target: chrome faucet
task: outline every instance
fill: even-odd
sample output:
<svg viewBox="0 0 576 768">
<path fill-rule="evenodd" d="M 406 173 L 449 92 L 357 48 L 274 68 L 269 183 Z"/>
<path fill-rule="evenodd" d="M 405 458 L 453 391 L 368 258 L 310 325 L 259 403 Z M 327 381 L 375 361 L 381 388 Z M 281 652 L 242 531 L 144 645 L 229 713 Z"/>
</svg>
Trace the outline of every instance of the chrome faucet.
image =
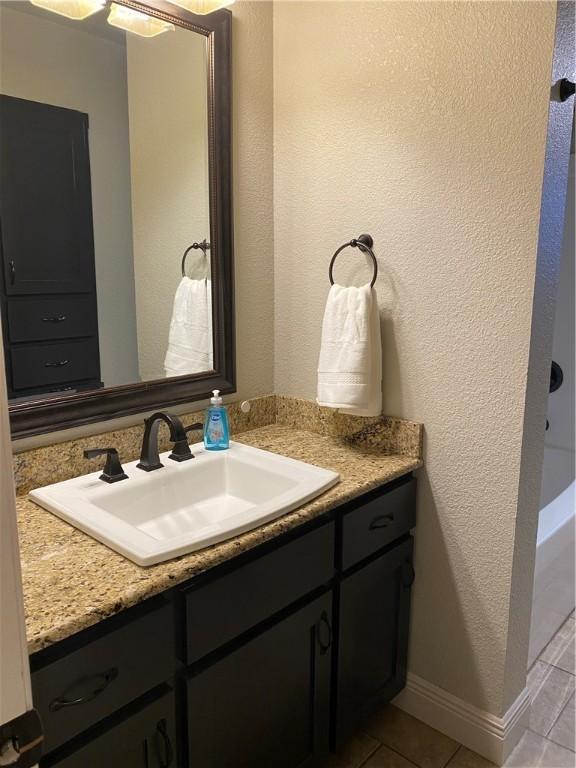
<svg viewBox="0 0 576 768">
<path fill-rule="evenodd" d="M 136 466 L 146 471 L 152 471 L 165 466 L 160 462 L 158 444 L 158 431 L 161 422 L 167 423 L 170 431 L 170 439 L 174 445 L 168 458 L 180 462 L 194 458 L 188 443 L 187 432 L 202 429 L 203 425 L 197 423 L 185 428 L 179 416 L 168 413 L 158 412 L 145 420 L 145 426 L 140 461 Z"/>
</svg>

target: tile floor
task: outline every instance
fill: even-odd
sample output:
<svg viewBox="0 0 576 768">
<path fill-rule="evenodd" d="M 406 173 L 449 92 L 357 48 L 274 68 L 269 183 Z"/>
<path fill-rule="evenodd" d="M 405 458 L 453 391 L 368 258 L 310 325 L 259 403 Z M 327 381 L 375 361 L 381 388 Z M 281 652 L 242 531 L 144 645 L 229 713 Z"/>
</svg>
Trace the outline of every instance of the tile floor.
<svg viewBox="0 0 576 768">
<path fill-rule="evenodd" d="M 576 623 L 573 612 L 529 671 L 528 683 L 533 699 L 530 726 L 506 763 L 506 768 L 576 768 L 575 735 L 575 637 Z M 493 764 L 451 739 L 389 704 L 369 720 L 362 731 L 356 734 L 339 754 L 331 758 L 326 768 L 493 768 Z"/>
</svg>

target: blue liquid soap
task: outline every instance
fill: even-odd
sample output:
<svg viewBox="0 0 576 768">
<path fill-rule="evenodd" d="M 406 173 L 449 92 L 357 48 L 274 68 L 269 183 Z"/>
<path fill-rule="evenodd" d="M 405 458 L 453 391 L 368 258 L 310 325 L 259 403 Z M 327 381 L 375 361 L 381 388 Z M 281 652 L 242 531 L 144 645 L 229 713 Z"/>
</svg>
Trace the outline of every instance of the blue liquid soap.
<svg viewBox="0 0 576 768">
<path fill-rule="evenodd" d="M 219 390 L 213 390 L 213 396 L 210 400 L 211 404 L 207 411 L 204 428 L 204 445 L 207 450 L 224 450 L 229 448 L 229 425 L 227 408 L 223 404 L 222 398 Z"/>
</svg>

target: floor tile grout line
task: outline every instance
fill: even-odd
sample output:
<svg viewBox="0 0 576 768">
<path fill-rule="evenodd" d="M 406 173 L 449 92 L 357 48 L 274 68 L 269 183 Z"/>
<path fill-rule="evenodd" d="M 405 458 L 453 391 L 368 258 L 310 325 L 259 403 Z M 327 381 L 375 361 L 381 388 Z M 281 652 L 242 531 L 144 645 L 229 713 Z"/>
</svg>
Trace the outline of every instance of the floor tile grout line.
<svg viewBox="0 0 576 768">
<path fill-rule="evenodd" d="M 416 763 L 411 759 L 401 753 L 395 749 L 384 744 L 383 745 L 388 749 L 401 757 L 416 768 L 423 768 Z"/>
<path fill-rule="evenodd" d="M 463 750 L 463 745 L 459 744 L 456 750 L 449 760 L 445 765 L 443 768 L 449 768 L 450 764 L 461 750 L 462 748 Z"/>
<path fill-rule="evenodd" d="M 565 750 L 574 754 L 576 754 L 576 752 L 569 747 L 548 737 L 543 737 L 545 740 L 555 745 L 560 747 Z"/>
<path fill-rule="evenodd" d="M 557 723 L 575 694 L 573 691 L 572 693 L 568 698 L 562 707 L 560 712 L 556 718 L 546 734 L 545 733 L 545 738 L 548 738 L 551 732 Z"/>
<path fill-rule="evenodd" d="M 544 663 L 555 665 L 555 662 L 559 660 L 566 652 L 570 650 L 571 647 L 574 643 L 574 637 L 566 645 L 562 645 L 558 650 L 551 654 L 553 660 L 539 659 Z"/>
<path fill-rule="evenodd" d="M 566 675 L 573 677 L 575 676 L 573 674 L 561 668 L 547 662 L 541 662 L 546 668 L 536 690 L 532 692 L 531 689 L 531 703 L 534 704 L 540 694 L 550 679 L 553 670 L 557 670 Z M 568 700 L 572 697 L 569 695 Z"/>
<path fill-rule="evenodd" d="M 448 760 L 442 767 L 442 768 L 446 768 L 456 755 L 463 745 L 460 743 L 458 743 L 456 749 L 453 753 Z"/>
<path fill-rule="evenodd" d="M 557 662 L 562 658 L 567 650 L 569 650 L 572 640 L 569 644 L 563 647 L 553 654 L 552 660 L 545 660 L 540 658 L 537 660 L 549 666 L 557 666 Z"/>
<path fill-rule="evenodd" d="M 569 620 L 571 620 L 569 616 L 564 622 L 558 629 L 554 635 L 542 650 L 540 654 L 537 659 L 543 661 L 543 663 L 551 663 L 543 660 L 542 657 L 550 646 L 556 639 L 559 636 Z M 574 636 L 567 641 L 567 645 L 563 648 L 562 653 L 567 649 L 570 643 L 574 642 Z"/>
<path fill-rule="evenodd" d="M 551 663 L 547 663 L 548 665 L 565 673 L 573 677 L 576 677 L 576 674 L 570 671 L 558 666 L 557 664 Z"/>
<path fill-rule="evenodd" d="M 377 742 L 375 747 L 357 767 L 358 768 L 363 768 L 368 762 L 379 750 L 383 745 L 383 743 L 371 736 L 369 736 Z"/>
<path fill-rule="evenodd" d="M 403 754 L 396 749 L 383 742 L 382 741 L 379 748 L 384 747 L 391 752 L 399 756 L 409 763 L 417 768 L 421 768 L 423 767 L 416 763 L 414 761 Z M 369 759 L 375 755 L 377 751 L 373 752 Z M 365 765 L 367 763 L 363 763 L 361 767 Z M 446 768 L 443 765 L 442 768 Z"/>
</svg>

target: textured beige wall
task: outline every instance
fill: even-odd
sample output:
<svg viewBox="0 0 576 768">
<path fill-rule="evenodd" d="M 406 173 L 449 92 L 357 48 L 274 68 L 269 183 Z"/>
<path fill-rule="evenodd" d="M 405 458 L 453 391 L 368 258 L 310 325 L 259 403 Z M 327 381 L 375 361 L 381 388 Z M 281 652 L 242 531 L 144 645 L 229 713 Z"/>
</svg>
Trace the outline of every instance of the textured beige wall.
<svg viewBox="0 0 576 768">
<path fill-rule="evenodd" d="M 181 260 L 184 250 L 195 241 L 210 240 L 208 155 L 207 66 L 206 37 L 182 29 L 177 29 L 151 39 L 127 35 L 127 59 L 130 138 L 130 164 L 132 183 L 132 212 L 139 369 L 142 381 L 165 377 L 164 365 L 175 293 L 181 279 Z M 203 257 L 192 251 L 187 262 L 189 276 L 194 276 L 190 268 Z"/>
<path fill-rule="evenodd" d="M 275 389 L 280 392 L 314 398 L 321 317 L 328 289 L 327 264 L 336 246 L 365 230 L 373 235 L 381 271 L 377 287 L 382 315 L 384 363 L 384 412 L 425 422 L 426 466 L 421 475 L 410 670 L 475 706 L 500 715 L 512 696 L 504 694 L 505 663 L 536 252 L 555 12 L 553 3 L 411 2 L 354 3 L 282 2 L 274 6 L 275 251 Z M 335 279 L 365 281 L 369 272 L 356 251 L 341 255 Z"/>
<path fill-rule="evenodd" d="M 233 4 L 233 113 L 234 237 L 236 324 L 237 384 L 238 395 L 242 398 L 273 392 L 274 384 L 274 291 L 273 148 L 273 112 L 272 108 L 273 82 L 272 3 L 267 1 L 241 1 Z"/>
<path fill-rule="evenodd" d="M 0 73 L 2 93 L 84 112 L 89 114 L 89 148 L 90 152 L 101 377 L 107 387 L 138 379 L 130 197 L 130 177 L 125 46 L 99 33 L 96 21 L 87 28 L 21 2 L 22 9 L 7 8 L 0 1 Z"/>
</svg>

